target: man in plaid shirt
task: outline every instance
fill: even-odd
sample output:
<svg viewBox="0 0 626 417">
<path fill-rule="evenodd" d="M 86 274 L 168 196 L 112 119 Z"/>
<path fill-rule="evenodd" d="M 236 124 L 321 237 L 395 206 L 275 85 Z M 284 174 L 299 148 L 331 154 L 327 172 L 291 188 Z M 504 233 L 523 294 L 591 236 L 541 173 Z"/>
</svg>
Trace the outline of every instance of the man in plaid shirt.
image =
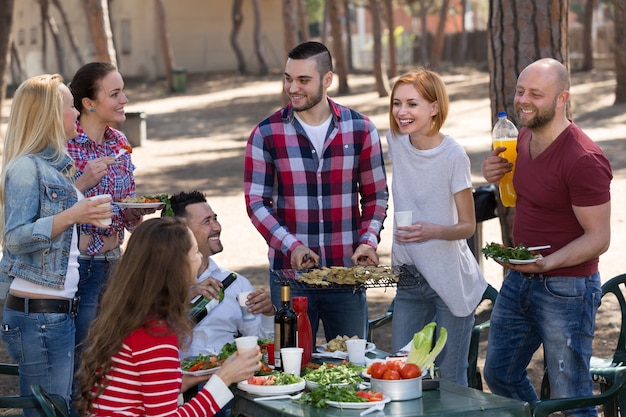
<svg viewBox="0 0 626 417">
<path fill-rule="evenodd" d="M 274 305 L 280 306 L 280 286 L 275 270 L 300 269 L 327 266 L 378 265 L 376 250 L 386 214 L 388 194 L 381 142 L 375 126 L 367 117 L 328 98 L 327 91 L 333 81 L 332 60 L 328 49 L 319 42 L 304 42 L 290 51 L 284 74 L 284 90 L 290 101 L 287 106 L 271 115 L 255 127 L 248 140 L 245 159 L 244 178 L 247 211 L 254 225 L 268 243 L 269 251 L 271 296 Z M 308 296 L 308 312 L 314 336 L 322 319 L 327 341 L 339 335 L 366 337 L 367 307 L 365 290 L 341 289 L 305 289 L 296 287 L 291 290 L 291 296 Z"/>
</svg>

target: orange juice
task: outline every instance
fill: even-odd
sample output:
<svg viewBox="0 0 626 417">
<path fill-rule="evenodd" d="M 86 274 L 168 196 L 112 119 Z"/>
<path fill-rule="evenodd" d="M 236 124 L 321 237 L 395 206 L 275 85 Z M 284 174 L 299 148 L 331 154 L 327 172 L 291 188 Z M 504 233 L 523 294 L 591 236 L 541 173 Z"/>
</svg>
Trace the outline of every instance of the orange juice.
<svg viewBox="0 0 626 417">
<path fill-rule="evenodd" d="M 516 193 L 513 184 L 513 175 L 515 168 L 515 163 L 517 155 L 516 145 L 518 140 L 514 139 L 506 139 L 500 140 L 498 139 L 493 141 L 494 148 L 501 146 L 508 148 L 499 155 L 505 158 L 514 165 L 512 171 L 506 174 L 500 179 L 499 186 L 501 200 L 504 206 L 509 207 L 515 207 L 516 199 Z"/>
</svg>

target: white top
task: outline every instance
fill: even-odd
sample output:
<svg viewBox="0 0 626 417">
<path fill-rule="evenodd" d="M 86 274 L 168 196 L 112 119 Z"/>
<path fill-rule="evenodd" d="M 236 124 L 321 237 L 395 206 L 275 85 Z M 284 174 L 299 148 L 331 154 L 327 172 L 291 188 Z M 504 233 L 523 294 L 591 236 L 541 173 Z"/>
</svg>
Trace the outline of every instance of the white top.
<svg viewBox="0 0 626 417">
<path fill-rule="evenodd" d="M 318 155 L 322 155 L 323 148 L 325 140 L 326 140 L 329 127 L 332 118 L 332 114 L 321 124 L 316 126 L 305 123 L 299 116 L 297 112 L 294 112 L 296 118 L 300 123 L 305 131 L 309 139 Z"/>
<path fill-rule="evenodd" d="M 441 144 L 434 149 L 418 150 L 411 145 L 408 135 L 393 136 L 392 132 L 388 132 L 387 136 L 389 155 L 392 160 L 392 193 L 395 211 L 413 211 L 413 221 L 424 221 L 436 224 L 449 225 L 458 223 L 458 215 L 454 197 L 456 193 L 472 187 L 470 161 L 462 146 L 449 136 L 445 136 Z M 392 246 L 392 265 L 408 264 L 415 265 L 446 305 L 452 314 L 458 317 L 464 317 L 472 313 L 480 301 L 487 284 L 480 268 L 465 239 L 451 241 L 443 240 L 431 240 L 420 243 L 399 243 L 394 240 Z"/>
<path fill-rule="evenodd" d="M 274 316 L 256 315 L 255 320 L 243 321 L 241 309 L 235 295 L 241 292 L 253 291 L 254 288 L 247 278 L 237 273 L 237 279 L 225 290 L 223 301 L 216 307 L 201 321 L 193 328 L 193 340 L 187 352 L 183 353 L 181 357 L 194 356 L 200 354 L 219 353 L 224 344 L 233 342 L 239 333 L 243 336 L 255 335 L 261 338 L 274 338 Z M 199 283 L 209 277 L 222 281 L 232 272 L 218 266 L 211 257 L 208 258 L 209 264 L 207 268 L 198 279 Z"/>
<path fill-rule="evenodd" d="M 63 289 L 57 289 L 41 285 L 16 277 L 11 281 L 10 289 L 36 294 L 47 295 L 71 299 L 76 295 L 79 279 L 79 268 L 78 257 L 79 255 L 77 231 L 75 226 L 72 226 L 72 236 L 70 246 L 70 250 L 66 275 Z M 78 189 L 75 189 L 77 193 L 77 201 L 83 200 L 84 196 Z"/>
</svg>

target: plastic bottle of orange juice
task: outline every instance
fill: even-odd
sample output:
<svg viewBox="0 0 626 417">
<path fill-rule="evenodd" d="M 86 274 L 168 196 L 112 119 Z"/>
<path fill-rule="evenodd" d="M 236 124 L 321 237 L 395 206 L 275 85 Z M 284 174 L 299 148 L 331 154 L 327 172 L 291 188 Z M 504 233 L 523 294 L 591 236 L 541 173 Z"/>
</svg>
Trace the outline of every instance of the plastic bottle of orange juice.
<svg viewBox="0 0 626 417">
<path fill-rule="evenodd" d="M 515 164 L 517 155 L 517 151 L 516 147 L 517 143 L 518 130 L 514 124 L 507 117 L 507 113 L 502 111 L 498 113 L 498 119 L 492 131 L 492 140 L 494 149 L 499 146 L 508 148 L 499 155 L 505 158 L 514 165 L 512 171 L 506 174 L 500 179 L 499 186 L 501 200 L 504 206 L 510 207 L 514 207 L 516 202 L 516 193 L 513 184 L 513 176 L 515 169 Z"/>
</svg>

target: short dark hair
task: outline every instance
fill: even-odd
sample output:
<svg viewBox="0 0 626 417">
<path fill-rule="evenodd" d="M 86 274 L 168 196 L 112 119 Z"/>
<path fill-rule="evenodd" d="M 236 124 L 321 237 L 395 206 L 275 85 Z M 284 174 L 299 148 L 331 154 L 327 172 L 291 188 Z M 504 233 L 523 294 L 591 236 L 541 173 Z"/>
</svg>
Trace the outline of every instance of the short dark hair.
<svg viewBox="0 0 626 417">
<path fill-rule="evenodd" d="M 333 70 L 332 58 L 329 51 L 325 45 L 319 42 L 309 41 L 311 42 L 305 42 L 298 45 L 289 51 L 288 58 L 296 60 L 301 60 L 313 58 L 316 61 L 319 72 L 323 75 L 330 71 L 331 73 Z"/>
<path fill-rule="evenodd" d="M 180 192 L 179 194 L 173 195 L 170 198 L 171 207 L 176 217 L 183 217 L 187 215 L 186 208 L 189 204 L 203 203 L 207 202 L 206 198 L 203 193 L 196 190 L 189 192 Z"/>
<path fill-rule="evenodd" d="M 100 87 L 99 82 L 110 73 L 118 70 L 113 64 L 105 62 L 92 62 L 82 66 L 76 73 L 68 86 L 70 89 L 74 98 L 74 106 L 81 114 L 83 110 L 82 99 L 87 98 L 95 100 Z"/>
</svg>

